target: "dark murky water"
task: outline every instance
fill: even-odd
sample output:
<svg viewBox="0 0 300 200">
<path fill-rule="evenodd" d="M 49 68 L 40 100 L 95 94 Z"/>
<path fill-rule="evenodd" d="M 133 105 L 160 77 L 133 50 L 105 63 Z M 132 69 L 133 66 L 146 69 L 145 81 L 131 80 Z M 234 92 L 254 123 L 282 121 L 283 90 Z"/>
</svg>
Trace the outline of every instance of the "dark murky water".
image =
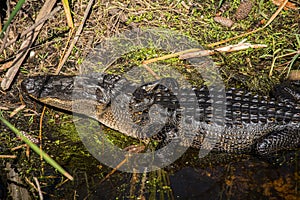
<svg viewBox="0 0 300 200">
<path fill-rule="evenodd" d="M 205 165 L 194 158 L 192 162 L 186 160 L 189 155 L 185 155 L 185 158 L 178 161 L 165 169 L 143 175 L 141 174 L 137 175 L 122 173 L 117 173 L 112 175 L 112 179 L 108 179 L 95 187 L 88 196 L 88 199 L 131 199 L 142 198 L 151 199 L 299 199 L 300 195 L 299 186 L 299 156 L 294 152 L 287 155 L 280 155 L 275 163 L 251 156 L 244 156 L 236 161 L 232 160 L 227 163 L 205 163 Z M 275 161 L 276 157 L 271 159 Z"/>
</svg>

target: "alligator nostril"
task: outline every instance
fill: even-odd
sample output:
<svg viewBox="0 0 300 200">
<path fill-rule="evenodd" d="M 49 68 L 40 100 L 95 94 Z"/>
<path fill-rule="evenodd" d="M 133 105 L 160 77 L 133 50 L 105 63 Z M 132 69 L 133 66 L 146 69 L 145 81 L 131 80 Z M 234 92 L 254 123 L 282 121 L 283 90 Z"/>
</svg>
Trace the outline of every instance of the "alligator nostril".
<svg viewBox="0 0 300 200">
<path fill-rule="evenodd" d="M 43 86 L 44 80 L 45 82 L 45 77 L 29 77 L 22 81 L 21 85 L 21 89 L 27 93 L 31 95 L 36 96 L 40 93 L 39 92 Z"/>
<path fill-rule="evenodd" d="M 29 93 L 34 89 L 34 82 L 32 78 L 28 78 L 24 80 L 23 80 L 21 84 L 21 89 L 26 92 Z"/>
</svg>

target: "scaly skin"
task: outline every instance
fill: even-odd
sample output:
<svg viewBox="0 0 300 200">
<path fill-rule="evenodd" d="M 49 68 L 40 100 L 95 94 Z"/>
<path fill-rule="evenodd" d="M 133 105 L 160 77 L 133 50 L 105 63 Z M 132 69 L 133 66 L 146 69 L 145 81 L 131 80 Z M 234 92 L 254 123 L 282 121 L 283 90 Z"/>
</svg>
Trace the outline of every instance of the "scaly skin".
<svg viewBox="0 0 300 200">
<path fill-rule="evenodd" d="M 22 89 L 32 97 L 39 101 L 52 106 L 86 115 L 95 119 L 107 126 L 130 136 L 144 140 L 147 138 L 160 139 L 164 145 L 175 138 L 181 145 L 223 152 L 233 152 L 237 153 L 254 151 L 259 154 L 264 155 L 277 151 L 299 147 L 300 139 L 300 105 L 296 95 L 286 87 L 281 88 L 290 96 L 286 99 L 282 96 L 278 98 L 257 95 L 233 88 L 228 89 L 223 93 L 216 88 L 209 88 L 205 87 L 185 89 L 180 88 L 174 79 L 168 78 L 144 84 L 137 84 L 115 75 L 97 73 L 92 75 L 80 76 L 45 76 L 31 77 L 22 81 Z"/>
</svg>

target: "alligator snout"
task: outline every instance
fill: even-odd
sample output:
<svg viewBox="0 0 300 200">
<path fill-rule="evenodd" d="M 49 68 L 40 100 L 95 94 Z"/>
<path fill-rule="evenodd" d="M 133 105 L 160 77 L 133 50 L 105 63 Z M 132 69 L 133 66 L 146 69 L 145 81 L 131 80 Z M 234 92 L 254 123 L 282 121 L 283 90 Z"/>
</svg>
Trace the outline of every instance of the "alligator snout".
<svg viewBox="0 0 300 200">
<path fill-rule="evenodd" d="M 26 79 L 22 81 L 21 85 L 21 89 L 27 93 L 34 98 L 39 98 L 40 96 L 40 94 L 43 88 L 44 83 L 46 82 L 47 78 L 46 76 L 35 76 L 37 77 L 32 77 L 26 78 Z"/>
</svg>

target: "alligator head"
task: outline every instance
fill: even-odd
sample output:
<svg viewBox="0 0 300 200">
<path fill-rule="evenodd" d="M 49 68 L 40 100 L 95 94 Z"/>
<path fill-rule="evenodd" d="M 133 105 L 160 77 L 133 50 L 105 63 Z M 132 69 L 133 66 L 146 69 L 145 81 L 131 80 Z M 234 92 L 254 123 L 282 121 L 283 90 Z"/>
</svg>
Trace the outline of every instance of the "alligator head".
<svg viewBox="0 0 300 200">
<path fill-rule="evenodd" d="M 29 94 L 29 96 L 45 104 L 68 111 L 86 115 L 93 118 L 97 118 L 97 115 L 101 115 L 101 112 L 105 112 L 105 110 L 110 103 L 112 97 L 116 92 L 118 90 L 116 82 L 118 82 L 121 76 L 114 75 L 110 75 L 99 73 L 95 73 L 90 75 L 76 76 L 65 76 L 61 75 L 57 76 L 54 75 L 30 77 L 24 80 L 21 84 L 22 90 Z"/>
</svg>

